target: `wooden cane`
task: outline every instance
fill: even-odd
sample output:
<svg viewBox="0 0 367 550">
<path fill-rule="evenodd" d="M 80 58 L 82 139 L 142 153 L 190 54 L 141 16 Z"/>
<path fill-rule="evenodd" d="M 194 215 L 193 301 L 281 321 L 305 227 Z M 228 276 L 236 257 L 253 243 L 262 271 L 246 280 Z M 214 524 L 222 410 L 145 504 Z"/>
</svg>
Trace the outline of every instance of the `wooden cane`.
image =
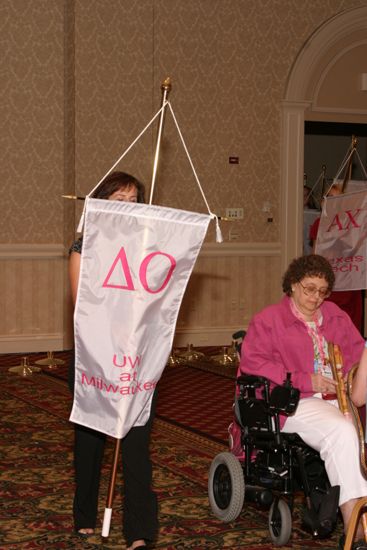
<svg viewBox="0 0 367 550">
<path fill-rule="evenodd" d="M 329 341 L 328 346 L 329 360 L 334 380 L 337 381 L 336 392 L 339 408 L 343 415 L 350 420 L 352 420 L 349 405 L 347 399 L 346 390 L 343 378 L 343 361 L 341 352 L 339 346 L 330 342 Z"/>
<path fill-rule="evenodd" d="M 104 514 L 103 524 L 102 529 L 102 537 L 108 537 L 109 535 L 110 526 L 112 513 L 112 507 L 117 471 L 118 460 L 119 456 L 121 443 L 121 439 L 116 439 L 115 443 L 115 447 L 112 467 L 107 497 L 106 506 Z"/>
</svg>

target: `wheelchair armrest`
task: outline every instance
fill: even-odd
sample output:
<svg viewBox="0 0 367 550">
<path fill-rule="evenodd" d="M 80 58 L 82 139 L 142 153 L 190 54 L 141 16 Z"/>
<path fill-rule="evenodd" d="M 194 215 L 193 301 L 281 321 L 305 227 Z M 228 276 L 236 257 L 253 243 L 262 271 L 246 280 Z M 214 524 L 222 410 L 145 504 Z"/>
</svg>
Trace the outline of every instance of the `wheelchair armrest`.
<svg viewBox="0 0 367 550">
<path fill-rule="evenodd" d="M 276 413 L 280 413 L 288 415 L 294 413 L 298 405 L 299 400 L 300 396 L 300 390 L 294 387 L 286 382 L 284 385 L 275 386 L 271 392 L 269 402 L 269 410 Z"/>
<path fill-rule="evenodd" d="M 291 374 L 287 372 L 287 377 L 283 384 L 274 386 L 270 393 L 269 391 L 270 385 L 270 380 L 267 378 L 262 376 L 247 374 L 247 373 L 238 377 L 236 382 L 238 386 L 252 391 L 260 388 L 264 388 L 265 392 L 263 396 L 269 408 L 270 415 L 283 414 L 289 415 L 295 412 L 300 398 L 300 390 L 292 386 L 291 379 Z M 255 394 L 248 393 L 253 398 Z"/>
<path fill-rule="evenodd" d="M 269 384 L 269 380 L 267 378 L 260 376 L 248 374 L 243 374 L 238 377 L 236 381 L 237 385 L 242 386 L 240 385 L 252 388 L 259 388 Z"/>
</svg>

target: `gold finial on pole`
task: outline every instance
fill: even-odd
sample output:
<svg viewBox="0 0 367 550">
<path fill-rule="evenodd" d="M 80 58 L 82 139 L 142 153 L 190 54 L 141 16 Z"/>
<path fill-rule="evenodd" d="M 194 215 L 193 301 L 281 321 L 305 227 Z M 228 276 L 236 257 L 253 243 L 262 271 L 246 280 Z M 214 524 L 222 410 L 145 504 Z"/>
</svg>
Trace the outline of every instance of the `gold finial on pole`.
<svg viewBox="0 0 367 550">
<path fill-rule="evenodd" d="M 168 77 L 162 82 L 161 89 L 167 91 L 168 94 L 171 91 L 172 87 L 172 86 L 170 77 Z"/>
<path fill-rule="evenodd" d="M 160 115 L 158 129 L 156 147 L 155 155 L 154 159 L 151 186 L 150 193 L 149 204 L 152 204 L 152 200 L 153 196 L 154 188 L 157 172 L 159 157 L 161 140 L 163 131 L 163 127 L 165 114 L 165 108 L 168 95 L 172 88 L 171 81 L 170 77 L 167 77 L 163 82 L 161 86 L 162 94 L 162 101 L 161 106 L 162 110 Z"/>
</svg>

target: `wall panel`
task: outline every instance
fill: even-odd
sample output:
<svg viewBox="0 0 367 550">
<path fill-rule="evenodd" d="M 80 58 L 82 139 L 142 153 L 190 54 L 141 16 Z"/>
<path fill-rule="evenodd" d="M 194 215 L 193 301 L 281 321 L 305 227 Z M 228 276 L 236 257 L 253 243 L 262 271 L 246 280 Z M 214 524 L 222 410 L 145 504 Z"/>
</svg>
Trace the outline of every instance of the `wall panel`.
<svg viewBox="0 0 367 550">
<path fill-rule="evenodd" d="M 281 294 L 281 284 L 279 276 L 280 262 L 280 245 L 276 243 L 228 244 L 218 245 L 204 245 L 188 285 L 178 320 L 174 346 L 185 346 L 189 343 L 196 345 L 225 345 L 231 342 L 231 334 L 240 329 L 246 329 L 253 313 L 278 300 Z"/>
<path fill-rule="evenodd" d="M 2 289 L 0 296 L 0 310 L 2 314 L 0 320 L 0 353 L 58 350 L 64 349 L 63 325 L 64 295 L 65 278 L 64 273 L 65 260 L 64 249 L 61 245 L 15 245 L 11 247 L 4 245 L 0 245 L 0 285 Z"/>
<path fill-rule="evenodd" d="M 175 345 L 184 347 L 188 342 L 197 345 L 223 345 L 230 343 L 232 332 L 242 328 L 246 328 L 253 312 L 278 299 L 280 294 L 279 267 L 279 244 L 254 244 L 250 246 L 218 245 L 205 245 L 200 255 L 185 294 L 177 326 Z M 62 245 L 36 245 L 9 247 L 3 244 L 0 248 L 0 285 L 4 290 L 0 298 L 0 310 L 4 312 L 0 320 L 0 349 L 2 353 L 56 350 L 72 347 L 71 338 L 66 343 L 61 313 L 70 303 L 70 295 L 64 296 L 64 289 L 67 284 L 65 276 L 66 257 Z M 273 272 L 275 277 L 268 277 Z"/>
<path fill-rule="evenodd" d="M 82 203 L 61 199 L 62 193 L 84 195 L 99 181 L 157 110 L 161 102 L 160 84 L 165 77 L 172 76 L 173 86 L 170 99 L 212 211 L 223 216 L 227 207 L 243 207 L 244 219 L 236 223 L 235 241 L 225 227 L 225 244 L 217 249 L 211 228 L 186 293 L 178 325 L 176 342 L 210 343 L 227 342 L 232 330 L 246 325 L 254 312 L 279 297 L 280 280 L 279 241 L 297 249 L 296 218 L 287 223 L 282 213 L 281 204 L 295 205 L 291 188 L 302 184 L 302 158 L 290 174 L 280 173 L 281 158 L 295 154 L 292 142 L 281 142 L 281 105 L 291 69 L 305 42 L 324 23 L 344 9 L 359 5 L 361 0 L 312 0 L 303 4 L 288 0 L 255 3 L 248 0 L 55 0 L 1 0 L 3 57 L 1 61 L 4 84 L 0 91 L 0 142 L 2 210 L 0 220 L 0 279 L 1 286 L 0 350 L 24 351 L 72 346 L 71 310 L 64 253 L 73 239 Z M 171 119 L 167 115 L 154 203 L 185 209 L 206 210 Z M 149 188 L 156 130 L 152 128 L 119 167 L 140 176 Z M 270 203 L 273 222 L 268 224 L 265 203 Z M 239 156 L 239 164 L 229 164 L 229 156 Z"/>
</svg>

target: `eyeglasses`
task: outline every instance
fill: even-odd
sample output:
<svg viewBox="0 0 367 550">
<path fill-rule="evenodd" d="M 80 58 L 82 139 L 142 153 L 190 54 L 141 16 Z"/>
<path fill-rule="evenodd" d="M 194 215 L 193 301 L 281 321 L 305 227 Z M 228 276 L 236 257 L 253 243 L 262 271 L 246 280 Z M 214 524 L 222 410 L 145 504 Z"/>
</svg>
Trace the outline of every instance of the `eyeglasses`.
<svg viewBox="0 0 367 550">
<path fill-rule="evenodd" d="M 317 288 L 316 286 L 312 285 L 308 285 L 304 286 L 300 281 L 299 283 L 302 288 L 305 295 L 310 296 L 314 296 L 318 293 L 320 298 L 323 299 L 327 298 L 331 293 L 329 289 L 327 288 Z"/>
</svg>

